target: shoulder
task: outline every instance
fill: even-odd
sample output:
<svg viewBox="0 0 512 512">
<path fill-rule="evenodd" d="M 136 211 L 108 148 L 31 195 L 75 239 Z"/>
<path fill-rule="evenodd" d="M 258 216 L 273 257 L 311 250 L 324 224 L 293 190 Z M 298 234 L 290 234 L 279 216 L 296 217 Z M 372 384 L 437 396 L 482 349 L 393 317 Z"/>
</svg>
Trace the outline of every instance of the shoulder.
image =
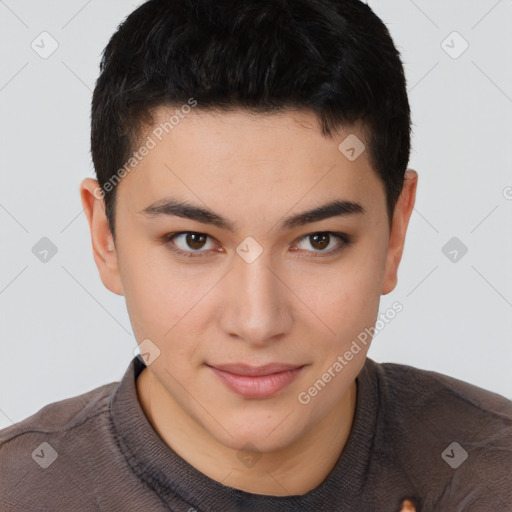
<svg viewBox="0 0 512 512">
<path fill-rule="evenodd" d="M 92 417 L 105 411 L 108 407 L 108 399 L 119 383 L 113 382 L 104 385 L 82 394 L 48 404 L 32 415 L 10 426 L 0 430 L 0 450 L 5 449 L 6 446 L 19 437 L 39 433 L 57 433 L 72 429 L 84 423 Z"/>
<path fill-rule="evenodd" d="M 424 370 L 405 365 L 389 363 L 372 363 L 379 398 L 378 429 L 376 436 L 379 453 L 399 466 L 426 496 L 433 510 L 480 510 L 512 501 L 512 401 L 501 395 L 449 376 L 437 372 Z"/>
<path fill-rule="evenodd" d="M 405 438 L 416 437 L 420 431 L 426 438 L 442 442 L 462 440 L 468 447 L 501 446 L 506 454 L 508 463 L 512 463 L 512 401 L 501 395 L 447 375 L 432 371 L 424 370 L 405 365 L 390 363 L 374 363 L 376 370 L 381 413 L 381 419 L 388 429 L 392 428 L 400 430 Z"/>
<path fill-rule="evenodd" d="M 393 401 L 395 412 L 404 412 L 412 408 L 429 412 L 437 411 L 445 413 L 447 418 L 454 418 L 457 414 L 474 417 L 485 416 L 488 423 L 499 425 L 512 425 L 512 401 L 501 395 L 447 375 L 433 371 L 425 370 L 402 364 L 388 363 L 374 363 L 378 369 L 378 381 L 387 400 L 400 399 Z"/>
<path fill-rule="evenodd" d="M 71 500 L 65 504 L 71 506 L 83 500 L 79 487 L 63 484 L 66 479 L 75 481 L 82 472 L 87 474 L 90 464 L 95 458 L 94 453 L 101 452 L 108 437 L 105 433 L 109 431 L 109 407 L 111 396 L 118 386 L 119 382 L 111 382 L 80 395 L 46 405 L 34 414 L 0 431 L 0 486 L 3 490 L 0 499 L 0 510 L 18 510 L 22 507 L 34 509 L 57 503 L 64 505 L 65 501 L 59 501 L 58 494 L 62 493 L 62 500 Z M 53 464 L 58 459 L 59 464 Z"/>
</svg>

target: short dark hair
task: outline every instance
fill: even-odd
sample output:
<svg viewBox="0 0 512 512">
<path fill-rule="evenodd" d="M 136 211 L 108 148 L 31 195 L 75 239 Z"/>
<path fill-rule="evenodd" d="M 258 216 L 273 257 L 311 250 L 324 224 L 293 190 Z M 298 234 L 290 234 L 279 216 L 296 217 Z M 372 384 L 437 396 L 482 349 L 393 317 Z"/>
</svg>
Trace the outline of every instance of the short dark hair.
<svg viewBox="0 0 512 512">
<path fill-rule="evenodd" d="M 149 0 L 134 11 L 121 23 L 104 50 L 100 65 L 100 74 L 93 93 L 91 120 L 91 152 L 111 231 L 115 239 L 115 218 L 116 186 L 105 186 L 130 158 L 140 140 L 142 126 L 152 124 L 152 114 L 157 107 L 187 104 L 194 97 L 198 109 L 224 111 L 241 108 L 257 113 L 267 113 L 306 108 L 315 113 L 324 136 L 332 137 L 336 131 L 362 120 L 370 163 L 385 185 L 389 223 L 402 188 L 410 152 L 411 120 L 404 73 L 399 54 L 385 25 L 368 5 L 358 0 Z"/>
</svg>

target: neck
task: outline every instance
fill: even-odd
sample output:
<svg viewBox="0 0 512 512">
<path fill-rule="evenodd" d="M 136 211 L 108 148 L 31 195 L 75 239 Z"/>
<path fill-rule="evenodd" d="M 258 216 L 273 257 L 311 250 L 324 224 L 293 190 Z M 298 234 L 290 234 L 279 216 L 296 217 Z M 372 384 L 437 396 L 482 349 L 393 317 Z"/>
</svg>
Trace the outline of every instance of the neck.
<svg viewBox="0 0 512 512">
<path fill-rule="evenodd" d="M 355 410 L 357 389 L 355 381 L 329 413 L 303 436 L 285 448 L 275 451 L 262 454 L 244 453 L 243 458 L 249 462 L 247 466 L 241 463 L 241 452 L 218 442 L 199 424 L 187 415 L 180 411 L 179 406 L 171 399 L 151 372 L 147 368 L 142 371 L 137 380 L 137 393 L 143 410 L 149 421 L 166 444 L 191 465 L 210 478 L 225 485 L 248 492 L 258 494 L 281 496 L 305 494 L 319 485 L 331 471 L 339 458 L 348 439 Z M 253 466 L 250 462 L 252 457 L 261 457 Z"/>
</svg>

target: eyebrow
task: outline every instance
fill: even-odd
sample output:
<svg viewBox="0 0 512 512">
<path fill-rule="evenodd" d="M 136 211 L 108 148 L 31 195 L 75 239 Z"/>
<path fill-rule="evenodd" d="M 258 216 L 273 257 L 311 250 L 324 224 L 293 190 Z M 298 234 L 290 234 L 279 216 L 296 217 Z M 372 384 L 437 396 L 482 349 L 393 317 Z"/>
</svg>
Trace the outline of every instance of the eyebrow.
<svg viewBox="0 0 512 512">
<path fill-rule="evenodd" d="M 176 216 L 193 220 L 201 223 L 213 225 L 220 228 L 231 232 L 235 232 L 235 224 L 209 209 L 171 198 L 164 198 L 154 202 L 139 212 L 142 215 L 152 218 L 163 216 Z M 362 214 L 366 213 L 365 209 L 358 203 L 346 200 L 334 200 L 314 208 L 289 217 L 280 223 L 279 229 L 282 230 L 290 229 L 333 217 L 349 216 L 355 214 Z"/>
</svg>

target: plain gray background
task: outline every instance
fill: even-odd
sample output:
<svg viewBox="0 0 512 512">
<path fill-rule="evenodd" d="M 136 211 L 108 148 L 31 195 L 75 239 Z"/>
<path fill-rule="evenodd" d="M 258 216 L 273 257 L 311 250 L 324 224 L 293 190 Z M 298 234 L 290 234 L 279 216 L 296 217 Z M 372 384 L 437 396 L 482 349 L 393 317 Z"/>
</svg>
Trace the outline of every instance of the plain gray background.
<svg viewBox="0 0 512 512">
<path fill-rule="evenodd" d="M 512 228 L 512 130 L 511 1 L 386 0 L 368 2 L 387 25 L 404 61 L 414 125 L 410 166 L 419 173 L 417 200 L 410 225 L 396 290 L 381 300 L 382 312 L 396 300 L 403 304 L 403 311 L 376 336 L 368 356 L 376 360 L 398 362 L 445 373 L 512 398 Z M 79 183 L 86 176 L 94 177 L 89 151 L 89 122 L 91 94 L 99 69 L 100 54 L 116 27 L 140 2 L 93 0 L 26 1 L 0 0 L 1 193 L 0 198 L 1 247 L 0 286 L 1 330 L 0 377 L 0 428 L 22 419 L 48 403 L 76 395 L 122 377 L 136 346 L 123 298 L 113 294 L 102 286 L 92 255 L 87 222 L 80 203 Z M 58 250 L 43 263 L 34 253 L 45 236 Z"/>
</svg>

